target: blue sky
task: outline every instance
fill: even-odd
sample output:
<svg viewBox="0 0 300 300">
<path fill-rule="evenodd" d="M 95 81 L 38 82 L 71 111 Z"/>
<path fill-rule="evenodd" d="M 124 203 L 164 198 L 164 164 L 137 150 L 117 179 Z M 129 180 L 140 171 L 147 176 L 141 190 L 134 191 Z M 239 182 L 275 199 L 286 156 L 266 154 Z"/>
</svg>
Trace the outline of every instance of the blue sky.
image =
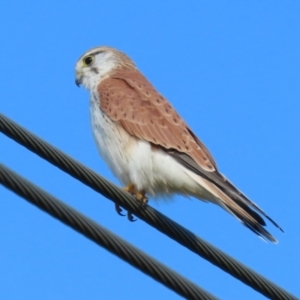
<svg viewBox="0 0 300 300">
<path fill-rule="evenodd" d="M 300 77 L 300 3 L 296 1 L 148 1 L 25 1 L 10 0 L 0 2 L 0 34 L 1 92 L 0 111 L 44 139 L 114 182 L 118 183 L 97 153 L 90 129 L 87 91 L 77 88 L 74 83 L 74 63 L 89 48 L 100 45 L 109 45 L 126 52 L 161 93 L 168 98 L 213 154 L 221 171 L 283 227 L 284 235 L 269 223 L 268 229 L 280 240 L 278 245 L 264 243 L 231 216 L 216 206 L 178 197 L 171 203 L 149 201 L 151 205 L 174 220 L 289 291 L 300 296 L 299 224 L 300 202 L 298 194 L 299 181 Z M 180 299 L 176 294 L 0 186 L 0 274 L 0 299 L 154 299 Z M 4 136 L 0 135 L 0 154 L 1 162 L 138 247 L 220 298 L 227 299 L 264 299 L 261 295 L 189 251 L 139 220 L 133 224 L 116 214 L 112 203 Z"/>
</svg>

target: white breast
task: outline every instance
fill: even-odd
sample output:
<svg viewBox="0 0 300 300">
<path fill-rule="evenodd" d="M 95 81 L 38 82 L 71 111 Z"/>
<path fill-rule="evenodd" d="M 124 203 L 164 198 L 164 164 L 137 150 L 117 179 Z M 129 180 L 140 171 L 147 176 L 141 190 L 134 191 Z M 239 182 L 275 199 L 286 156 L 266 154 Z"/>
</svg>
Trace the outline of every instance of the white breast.
<svg viewBox="0 0 300 300">
<path fill-rule="evenodd" d="M 150 143 L 136 139 L 127 133 L 122 127 L 111 120 L 105 113 L 101 111 L 98 100 L 92 97 L 90 103 L 90 109 L 92 129 L 100 154 L 107 163 L 115 175 L 117 177 L 126 185 L 130 183 L 134 183 L 137 184 L 142 181 L 144 182 L 146 177 L 151 176 L 152 171 L 151 150 Z"/>
</svg>

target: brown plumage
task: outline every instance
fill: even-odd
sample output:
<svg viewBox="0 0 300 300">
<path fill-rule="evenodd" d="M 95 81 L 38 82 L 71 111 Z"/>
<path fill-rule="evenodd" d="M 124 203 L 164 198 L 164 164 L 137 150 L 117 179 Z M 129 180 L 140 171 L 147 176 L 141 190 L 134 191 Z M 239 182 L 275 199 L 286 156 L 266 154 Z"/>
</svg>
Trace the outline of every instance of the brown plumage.
<svg viewBox="0 0 300 300">
<path fill-rule="evenodd" d="M 174 149 L 180 152 L 186 153 L 198 163 L 204 170 L 211 171 L 215 171 L 215 163 L 211 155 L 204 145 L 198 140 L 183 120 L 177 113 L 167 100 L 162 97 L 147 80 L 142 74 L 136 71 L 131 71 L 117 70 L 99 84 L 98 89 L 101 101 L 100 105 L 101 109 L 114 121 L 119 122 L 127 132 L 136 137 L 160 146 L 167 149 Z"/>
<path fill-rule="evenodd" d="M 115 126 L 116 130 L 122 129 L 119 138 L 126 133 L 133 141 L 145 141 L 152 145 L 152 151 L 161 151 L 171 157 L 178 163 L 185 168 L 185 173 L 213 196 L 203 197 L 191 192 L 196 197 L 216 203 L 235 216 L 246 226 L 257 234 L 273 242 L 277 241 L 269 232 L 264 229 L 265 223 L 260 214 L 265 217 L 281 230 L 283 230 L 256 205 L 243 194 L 220 173 L 212 156 L 204 145 L 191 130 L 166 99 L 160 95 L 147 79 L 139 72 L 132 61 L 124 54 L 114 49 L 107 47 L 100 47 L 88 52 L 88 55 L 107 51 L 110 55 L 106 62 L 106 66 L 115 64 L 110 70 L 100 76 L 96 87 L 97 95 L 93 94 L 94 99 L 99 99 L 100 113 L 112 121 L 111 126 Z M 99 73 L 104 64 L 102 61 L 93 68 Z M 86 86 L 92 91 L 91 83 L 87 81 Z M 83 80 L 81 75 L 80 80 Z"/>
</svg>

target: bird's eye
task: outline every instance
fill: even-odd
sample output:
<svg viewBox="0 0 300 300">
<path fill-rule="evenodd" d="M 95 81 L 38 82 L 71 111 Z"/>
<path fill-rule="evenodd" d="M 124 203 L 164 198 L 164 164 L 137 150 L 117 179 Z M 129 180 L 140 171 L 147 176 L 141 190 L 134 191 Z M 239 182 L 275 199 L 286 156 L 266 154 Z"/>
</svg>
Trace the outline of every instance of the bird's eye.
<svg viewBox="0 0 300 300">
<path fill-rule="evenodd" d="M 94 59 L 94 57 L 92 56 L 88 56 L 84 58 L 83 61 L 84 66 L 88 66 L 91 65 Z"/>
</svg>

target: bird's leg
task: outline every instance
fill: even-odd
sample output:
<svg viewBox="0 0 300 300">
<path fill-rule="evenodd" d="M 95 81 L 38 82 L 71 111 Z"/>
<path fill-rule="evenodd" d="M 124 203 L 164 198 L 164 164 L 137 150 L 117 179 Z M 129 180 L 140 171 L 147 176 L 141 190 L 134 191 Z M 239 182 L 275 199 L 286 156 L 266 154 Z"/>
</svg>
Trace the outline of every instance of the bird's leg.
<svg viewBox="0 0 300 300">
<path fill-rule="evenodd" d="M 135 187 L 133 183 L 128 184 L 125 188 L 124 186 L 124 189 L 125 191 L 133 195 L 134 195 L 135 191 Z"/>
<path fill-rule="evenodd" d="M 145 206 L 148 202 L 148 198 L 146 196 L 146 192 L 144 191 L 136 191 L 135 193 L 136 199 L 140 202 L 142 206 Z"/>
<path fill-rule="evenodd" d="M 143 206 L 147 204 L 148 200 L 149 199 L 145 196 L 146 194 L 146 192 L 142 190 L 143 191 L 138 191 L 133 183 L 131 183 L 125 187 L 124 190 L 131 194 L 132 196 L 133 194 L 136 198 Z"/>
<path fill-rule="evenodd" d="M 131 183 L 123 189 L 132 195 L 134 195 L 139 202 L 140 202 L 142 206 L 146 205 L 148 201 L 148 198 L 145 196 L 146 192 L 144 191 L 138 191 L 133 183 Z M 133 222 L 137 220 L 133 218 L 133 216 L 132 212 L 128 211 L 127 216 L 129 221 Z"/>
<path fill-rule="evenodd" d="M 135 189 L 134 184 L 131 183 L 125 187 L 124 190 L 130 193 L 130 194 L 134 194 Z M 118 214 L 122 216 L 126 216 L 123 214 L 122 213 L 122 208 L 119 206 L 121 205 L 115 204 L 115 209 Z M 132 222 L 133 220 L 132 215 L 130 218 L 128 217 Z"/>
</svg>

